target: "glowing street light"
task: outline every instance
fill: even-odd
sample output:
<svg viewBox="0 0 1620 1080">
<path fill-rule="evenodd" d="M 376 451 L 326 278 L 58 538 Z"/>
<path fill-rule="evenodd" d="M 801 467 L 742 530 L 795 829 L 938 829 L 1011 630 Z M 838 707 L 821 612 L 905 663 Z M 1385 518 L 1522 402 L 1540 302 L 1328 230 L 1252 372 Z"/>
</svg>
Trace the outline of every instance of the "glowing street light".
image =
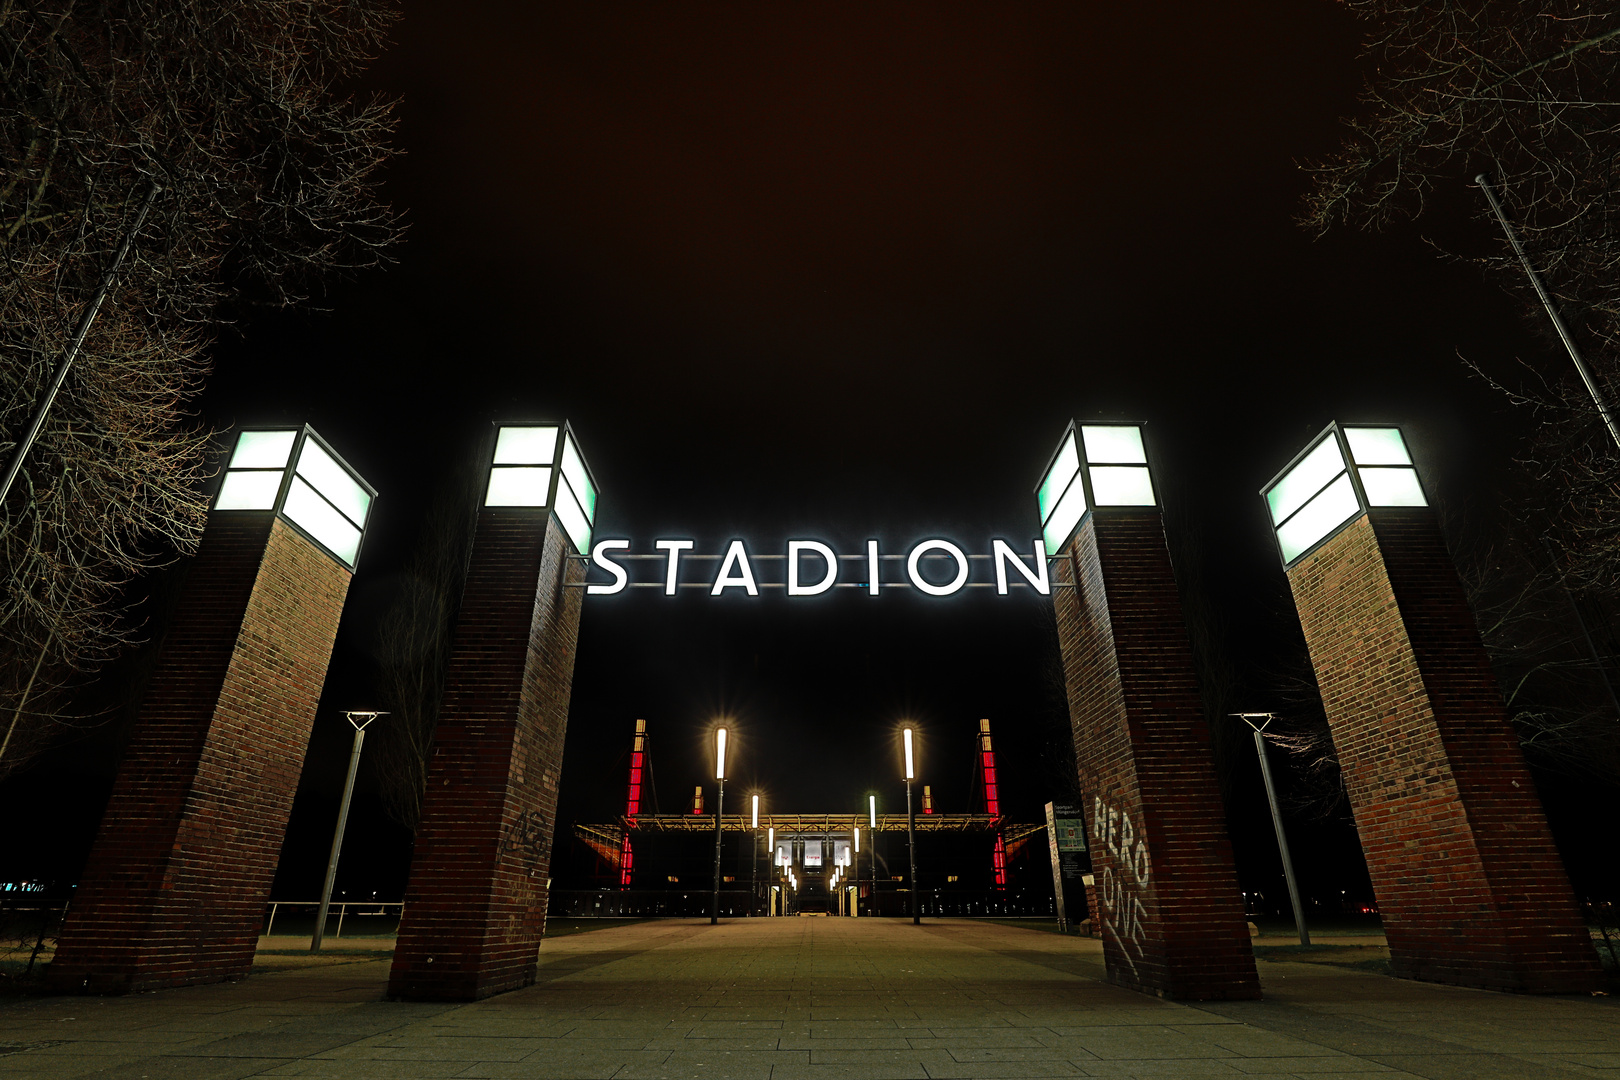
<svg viewBox="0 0 1620 1080">
<path fill-rule="evenodd" d="M 722 823 L 727 736 L 727 729 L 723 726 L 716 729 L 716 777 L 718 787 L 715 816 L 715 844 L 713 890 L 711 914 L 711 925 L 718 925 L 718 898 L 721 876 L 721 857 Z"/>
<path fill-rule="evenodd" d="M 907 726 L 903 731 L 904 759 L 908 829 L 908 851 L 910 867 L 910 906 L 914 925 L 920 925 L 920 916 L 918 912 L 918 886 L 916 866 L 915 837 L 915 817 L 912 790 L 915 775 L 913 745 L 913 730 Z"/>
<path fill-rule="evenodd" d="M 756 792 L 752 797 L 752 827 L 753 837 L 751 847 L 751 901 L 749 911 L 750 917 L 754 912 L 754 906 L 757 902 L 758 897 L 757 882 L 758 847 L 759 796 Z"/>
</svg>

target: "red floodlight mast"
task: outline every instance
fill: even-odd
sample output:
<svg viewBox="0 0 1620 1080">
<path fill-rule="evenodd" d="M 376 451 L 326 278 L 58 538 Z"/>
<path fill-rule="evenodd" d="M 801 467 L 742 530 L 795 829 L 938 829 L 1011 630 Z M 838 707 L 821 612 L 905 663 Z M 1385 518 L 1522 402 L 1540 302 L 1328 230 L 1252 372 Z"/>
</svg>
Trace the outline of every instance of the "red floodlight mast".
<svg viewBox="0 0 1620 1080">
<path fill-rule="evenodd" d="M 620 889 L 627 889 L 632 885 L 633 855 L 630 831 L 641 808 L 643 780 L 646 761 L 646 723 L 644 719 L 637 719 L 630 761 L 628 794 L 626 816 L 628 820 L 623 833 L 620 856 Z"/>
<path fill-rule="evenodd" d="M 1000 817 L 997 775 L 989 719 L 981 719 L 979 736 L 981 765 L 987 814 L 996 817 Z M 993 857 L 994 884 L 998 888 L 1003 888 L 1007 885 L 1006 856 L 1004 832 L 998 823 L 994 838 Z"/>
</svg>

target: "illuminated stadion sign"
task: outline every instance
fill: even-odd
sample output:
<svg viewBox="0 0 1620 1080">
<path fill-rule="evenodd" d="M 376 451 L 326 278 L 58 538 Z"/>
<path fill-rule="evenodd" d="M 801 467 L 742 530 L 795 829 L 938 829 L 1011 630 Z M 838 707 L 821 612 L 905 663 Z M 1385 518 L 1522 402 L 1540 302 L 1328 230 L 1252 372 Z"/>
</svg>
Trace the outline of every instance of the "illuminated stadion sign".
<svg viewBox="0 0 1620 1080">
<path fill-rule="evenodd" d="M 974 553 L 945 538 L 925 538 L 901 552 L 884 551 L 879 540 L 866 540 L 858 551 L 840 551 L 820 539 L 786 539 L 776 550 L 759 551 L 737 537 L 723 543 L 723 550 L 700 551 L 694 538 L 657 538 L 648 549 L 634 550 L 630 539 L 593 539 L 598 488 L 570 427 L 563 422 L 525 424 L 498 424 L 484 504 L 488 508 L 552 510 L 592 575 L 584 586 L 590 595 L 614 595 L 631 588 L 658 589 L 670 597 L 682 589 L 704 589 L 712 596 L 760 596 L 763 589 L 781 589 L 790 597 L 818 596 L 836 588 L 861 589 L 874 596 L 893 588 L 909 588 L 934 597 L 948 597 L 968 588 L 994 588 L 1000 596 L 1025 587 L 1045 596 L 1064 584 L 1053 580 L 1049 566 L 1087 513 L 1158 508 L 1140 424 L 1070 425 L 1034 493 L 1042 536 L 1018 546 L 998 538 Z"/>
</svg>

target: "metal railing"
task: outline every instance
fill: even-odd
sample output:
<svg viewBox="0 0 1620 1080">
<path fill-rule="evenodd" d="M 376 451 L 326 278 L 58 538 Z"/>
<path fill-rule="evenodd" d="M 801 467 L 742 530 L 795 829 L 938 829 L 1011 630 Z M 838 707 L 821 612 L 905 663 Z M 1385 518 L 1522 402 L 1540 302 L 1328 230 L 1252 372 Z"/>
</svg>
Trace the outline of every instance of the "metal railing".
<svg viewBox="0 0 1620 1080">
<path fill-rule="evenodd" d="M 341 937 L 345 919 L 351 911 L 357 917 L 393 915 L 397 921 L 403 909 L 403 902 L 356 901 L 339 901 L 331 904 L 336 910 L 338 923 L 331 937 Z M 320 901 L 296 902 L 278 901 L 267 904 L 267 922 L 261 936 L 271 936 L 280 908 L 306 909 L 313 915 L 319 915 Z M 332 917 L 329 909 L 328 920 Z"/>
</svg>

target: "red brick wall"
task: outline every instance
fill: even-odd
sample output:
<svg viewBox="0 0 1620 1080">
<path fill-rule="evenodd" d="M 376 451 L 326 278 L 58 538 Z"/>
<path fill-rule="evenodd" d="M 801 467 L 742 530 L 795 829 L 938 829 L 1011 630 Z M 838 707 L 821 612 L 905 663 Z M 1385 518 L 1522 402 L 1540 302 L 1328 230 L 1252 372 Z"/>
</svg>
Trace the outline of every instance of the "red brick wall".
<svg viewBox="0 0 1620 1080">
<path fill-rule="evenodd" d="M 1078 570 L 1079 587 L 1053 591 L 1096 887 L 1093 932 L 1100 926 L 1109 979 L 1129 987 L 1179 999 L 1257 998 L 1260 991 L 1193 667 L 1191 648 L 1158 512 L 1089 515 L 1068 549 Z M 1067 561 L 1058 563 L 1057 580 L 1073 580 Z"/>
<path fill-rule="evenodd" d="M 1391 950 L 1393 970 L 1399 975 L 1476 987 L 1537 992 L 1594 990 L 1601 980 L 1598 965 L 1455 569 L 1430 510 L 1378 510 L 1356 522 L 1295 566 L 1288 574 L 1317 676 Z"/>
<path fill-rule="evenodd" d="M 143 703 L 97 838 L 69 911 L 47 981 L 52 991 L 114 993 L 241 978 L 250 967 L 351 574 L 314 545 L 269 513 L 227 512 L 211 518 Z"/>
<path fill-rule="evenodd" d="M 544 923 L 556 803 L 583 590 L 584 564 L 568 557 L 572 545 L 549 511 L 486 507 L 480 515 L 456 635 L 390 981 L 391 997 L 427 1000 L 473 1000 L 533 983 Z"/>
</svg>

